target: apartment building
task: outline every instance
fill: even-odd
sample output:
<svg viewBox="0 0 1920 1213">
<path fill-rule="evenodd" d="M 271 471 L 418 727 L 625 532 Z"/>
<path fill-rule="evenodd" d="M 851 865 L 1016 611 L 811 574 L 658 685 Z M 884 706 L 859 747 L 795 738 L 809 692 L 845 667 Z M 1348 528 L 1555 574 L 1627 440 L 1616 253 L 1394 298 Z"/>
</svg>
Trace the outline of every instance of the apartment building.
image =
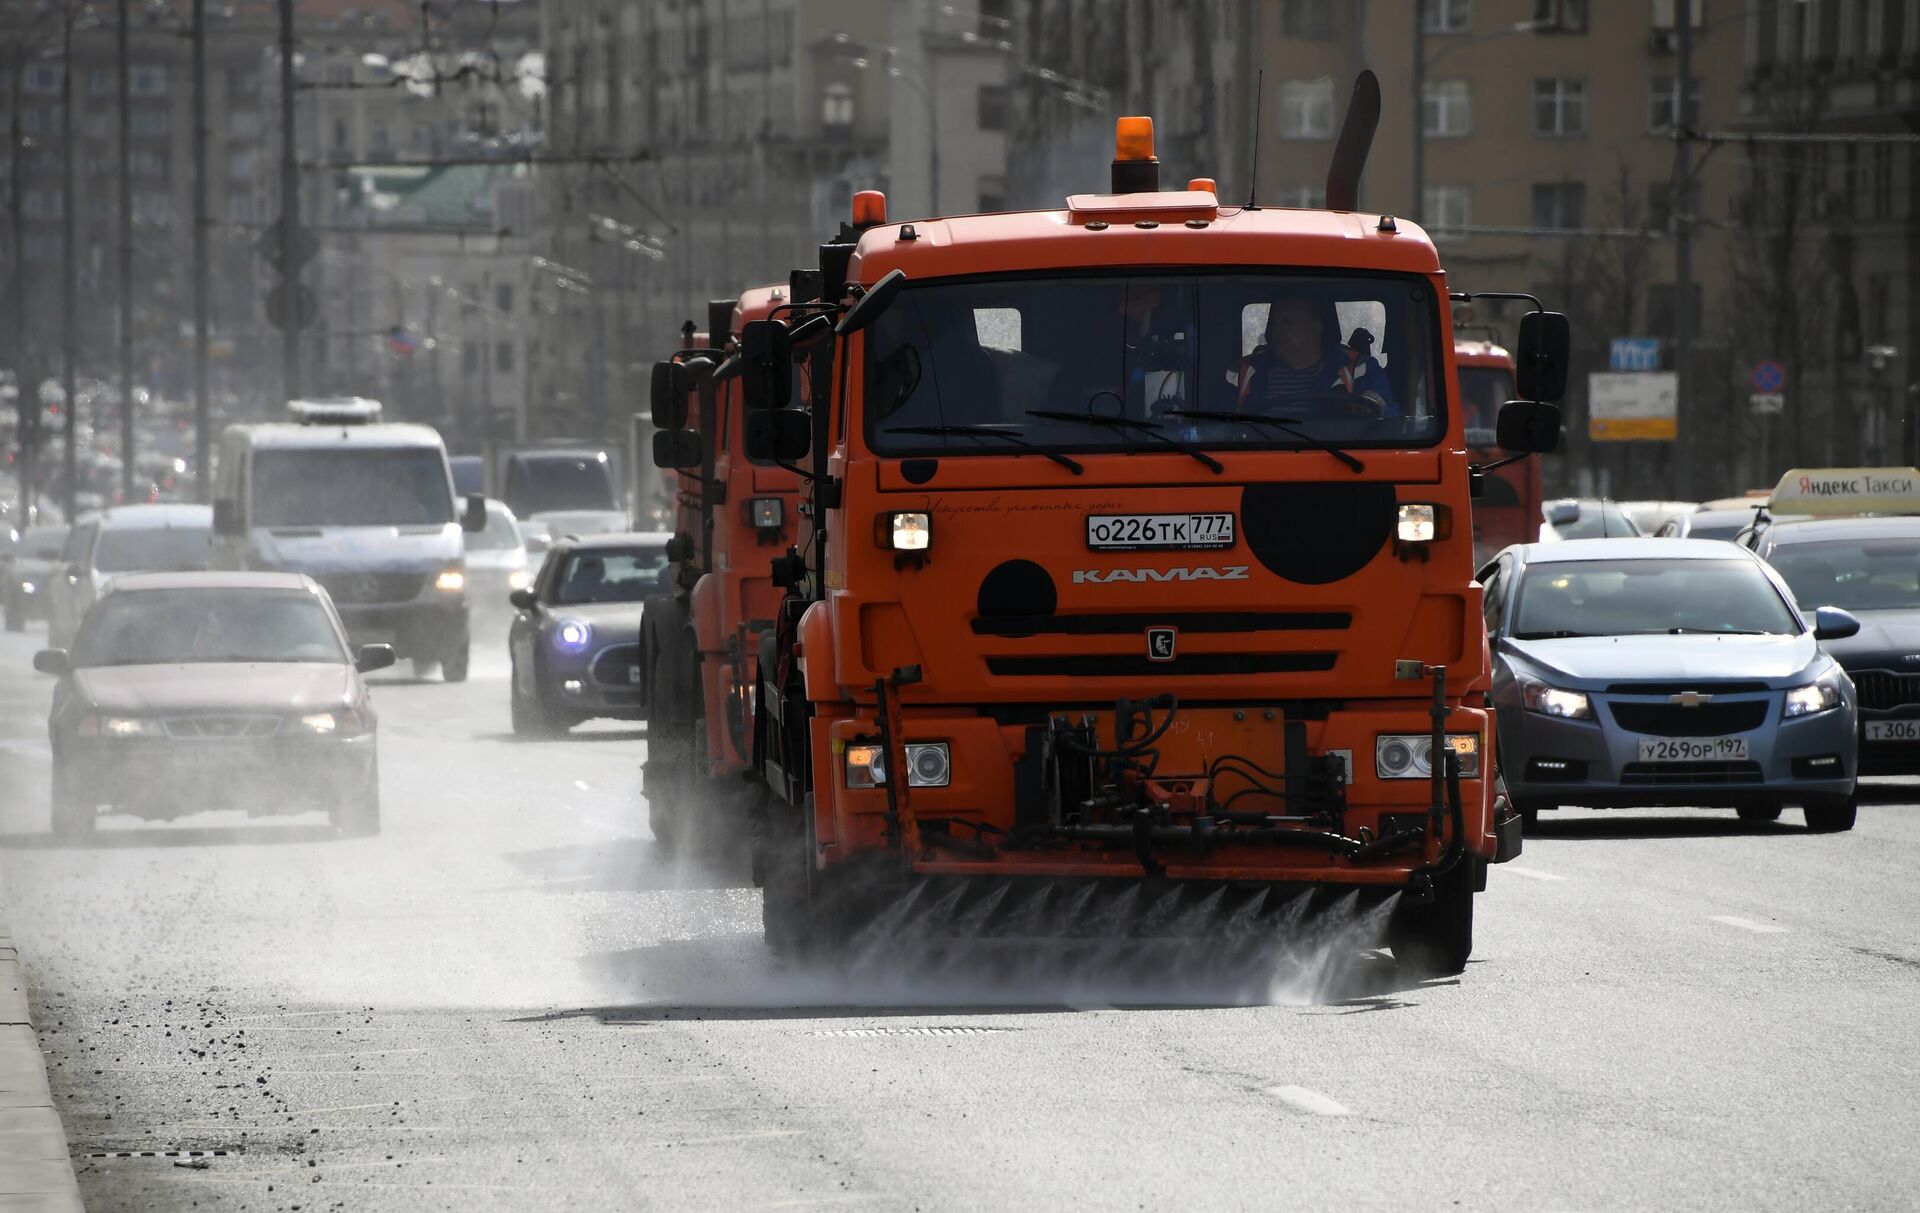
<svg viewBox="0 0 1920 1213">
<path fill-rule="evenodd" d="M 887 0 L 548 0 L 541 12 L 550 83 L 549 154 L 537 181 L 544 249 L 530 295 L 537 317 L 530 389 L 548 432 L 616 437 L 644 403 L 648 368 L 677 338 L 684 320 L 704 317 L 704 303 L 816 261 L 816 246 L 846 217 L 853 190 L 884 182 L 892 78 L 875 46 L 890 35 Z"/>
</svg>

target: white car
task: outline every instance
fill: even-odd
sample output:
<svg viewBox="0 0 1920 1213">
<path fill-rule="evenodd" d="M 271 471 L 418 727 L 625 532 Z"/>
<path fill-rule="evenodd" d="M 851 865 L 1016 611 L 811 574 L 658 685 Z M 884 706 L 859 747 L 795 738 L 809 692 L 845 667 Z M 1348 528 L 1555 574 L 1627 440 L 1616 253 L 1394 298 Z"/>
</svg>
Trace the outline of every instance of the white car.
<svg viewBox="0 0 1920 1213">
<path fill-rule="evenodd" d="M 207 570 L 211 557 L 211 510 L 204 505 L 157 504 L 115 507 L 84 518 L 69 530 L 61 555 L 61 564 L 49 581 L 47 600 L 50 647 L 69 648 L 86 612 L 115 574 L 134 572 L 178 572 Z"/>
<path fill-rule="evenodd" d="M 531 586 L 537 568 L 530 562 L 528 546 L 513 512 L 502 502 L 490 498 L 486 502 L 486 526 L 483 531 L 465 535 L 465 557 L 469 583 L 469 600 L 476 609 L 486 608 L 503 614 L 508 608 L 507 594 Z"/>
</svg>

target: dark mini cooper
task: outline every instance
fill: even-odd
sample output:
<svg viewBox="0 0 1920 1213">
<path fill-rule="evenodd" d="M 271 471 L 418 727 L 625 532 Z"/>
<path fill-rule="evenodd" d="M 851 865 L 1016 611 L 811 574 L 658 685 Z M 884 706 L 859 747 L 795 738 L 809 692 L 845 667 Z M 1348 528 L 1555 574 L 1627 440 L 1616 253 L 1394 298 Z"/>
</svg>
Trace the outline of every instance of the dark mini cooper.
<svg viewBox="0 0 1920 1213">
<path fill-rule="evenodd" d="M 517 613 L 508 634 L 512 669 L 510 689 L 513 732 L 522 735 L 554 735 L 594 717 L 644 721 L 647 714 L 639 653 L 639 633 L 643 599 L 667 591 L 666 533 L 617 533 L 559 540 L 549 551 L 533 586 L 509 595 Z"/>
</svg>

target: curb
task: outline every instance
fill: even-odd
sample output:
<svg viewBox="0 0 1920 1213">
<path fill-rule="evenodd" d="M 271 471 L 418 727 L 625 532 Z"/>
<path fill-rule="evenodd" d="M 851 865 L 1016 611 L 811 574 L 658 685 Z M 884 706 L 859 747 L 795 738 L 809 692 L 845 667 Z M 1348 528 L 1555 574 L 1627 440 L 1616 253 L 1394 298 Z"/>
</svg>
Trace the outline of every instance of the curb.
<svg viewBox="0 0 1920 1213">
<path fill-rule="evenodd" d="M 82 1213 L 83 1207 L 63 1127 L 52 1102 L 44 1063 L 29 1016 L 24 974 L 4 914 L 4 899 L 0 896 L 0 1207 L 25 1213 Z"/>
</svg>

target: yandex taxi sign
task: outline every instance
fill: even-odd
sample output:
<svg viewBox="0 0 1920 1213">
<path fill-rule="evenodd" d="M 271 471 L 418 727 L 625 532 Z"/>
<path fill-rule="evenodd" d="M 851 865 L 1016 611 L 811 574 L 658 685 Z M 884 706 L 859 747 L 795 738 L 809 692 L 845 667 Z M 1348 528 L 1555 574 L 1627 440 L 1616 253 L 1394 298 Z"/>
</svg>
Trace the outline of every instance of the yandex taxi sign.
<svg viewBox="0 0 1920 1213">
<path fill-rule="evenodd" d="M 1768 502 L 1771 512 L 1827 516 L 1870 514 L 1920 515 L 1920 469 L 1895 467 L 1879 468 L 1838 468 L 1792 469 L 1785 474 L 1775 488 Z"/>
</svg>

